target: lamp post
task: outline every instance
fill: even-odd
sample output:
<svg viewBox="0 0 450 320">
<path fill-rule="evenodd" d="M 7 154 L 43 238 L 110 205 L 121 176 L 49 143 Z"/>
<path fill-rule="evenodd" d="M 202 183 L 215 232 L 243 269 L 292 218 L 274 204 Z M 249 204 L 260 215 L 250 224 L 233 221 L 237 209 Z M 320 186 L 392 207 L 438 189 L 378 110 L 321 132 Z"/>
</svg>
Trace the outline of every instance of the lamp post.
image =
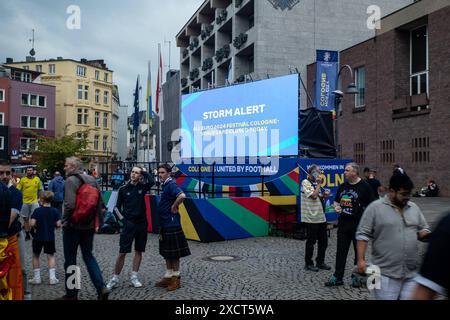
<svg viewBox="0 0 450 320">
<path fill-rule="evenodd" d="M 354 81 L 353 69 L 347 64 L 341 67 L 338 74 L 336 81 L 336 86 L 337 90 L 333 92 L 335 96 L 336 115 L 335 126 L 335 148 L 338 149 L 339 143 L 338 135 L 339 133 L 339 119 L 341 111 L 341 104 L 344 94 L 341 90 L 340 81 L 340 77 L 344 69 L 347 69 L 350 73 L 351 77 L 351 81 Z M 354 82 L 350 82 L 347 88 L 346 94 L 350 94 L 353 95 L 358 94 L 358 90 Z"/>
</svg>

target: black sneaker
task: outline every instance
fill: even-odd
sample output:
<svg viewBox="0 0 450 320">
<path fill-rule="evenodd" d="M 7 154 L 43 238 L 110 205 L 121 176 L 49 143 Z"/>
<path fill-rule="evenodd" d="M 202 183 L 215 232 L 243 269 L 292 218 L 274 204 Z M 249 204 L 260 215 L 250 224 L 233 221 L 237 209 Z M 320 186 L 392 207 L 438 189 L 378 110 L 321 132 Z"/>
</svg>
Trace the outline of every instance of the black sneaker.
<svg viewBox="0 0 450 320">
<path fill-rule="evenodd" d="M 317 264 L 317 268 L 321 270 L 329 270 L 333 269 L 331 267 L 324 263 L 320 264 Z"/>
<path fill-rule="evenodd" d="M 109 294 L 110 294 L 110 290 L 106 287 L 102 289 L 102 291 L 98 296 L 98 300 L 108 300 Z"/>
<path fill-rule="evenodd" d="M 326 288 L 327 287 L 342 286 L 344 284 L 343 281 L 338 279 L 333 275 L 328 282 L 325 283 Z"/>
<path fill-rule="evenodd" d="M 319 268 L 318 268 L 312 264 L 311 265 L 307 265 L 305 266 L 305 270 L 316 272 L 320 271 L 319 270 Z"/>
</svg>

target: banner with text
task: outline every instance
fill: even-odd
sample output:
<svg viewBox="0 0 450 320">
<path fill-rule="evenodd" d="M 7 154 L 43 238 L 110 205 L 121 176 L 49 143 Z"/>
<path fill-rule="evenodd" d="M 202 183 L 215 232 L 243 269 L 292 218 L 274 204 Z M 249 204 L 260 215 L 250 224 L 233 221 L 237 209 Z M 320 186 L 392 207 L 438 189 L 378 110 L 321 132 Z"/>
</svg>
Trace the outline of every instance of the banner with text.
<svg viewBox="0 0 450 320">
<path fill-rule="evenodd" d="M 316 108 L 322 111 L 335 111 L 335 98 L 333 93 L 336 89 L 337 76 L 338 70 L 338 51 L 317 50 L 316 75 Z"/>
</svg>

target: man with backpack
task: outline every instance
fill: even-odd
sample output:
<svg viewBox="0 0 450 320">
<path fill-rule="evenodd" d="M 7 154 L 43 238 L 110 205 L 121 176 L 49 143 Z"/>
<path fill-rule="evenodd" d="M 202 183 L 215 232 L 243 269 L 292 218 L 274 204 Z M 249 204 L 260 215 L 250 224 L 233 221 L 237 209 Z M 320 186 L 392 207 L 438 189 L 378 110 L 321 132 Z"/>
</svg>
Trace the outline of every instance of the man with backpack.
<svg viewBox="0 0 450 320">
<path fill-rule="evenodd" d="M 131 253 L 133 241 L 134 241 L 135 255 L 134 255 L 132 271 L 130 280 L 132 285 L 136 288 L 142 287 L 142 283 L 138 280 L 138 273 L 142 259 L 142 253 L 145 252 L 148 234 L 148 225 L 146 211 L 145 196 L 150 190 L 155 183 L 153 177 L 141 167 L 134 167 L 131 172 L 130 181 L 119 189 L 116 207 L 120 212 L 123 217 L 123 221 L 124 227 L 121 233 L 120 240 L 120 248 L 119 255 L 116 262 L 114 274 L 106 287 L 111 290 L 119 284 L 119 277 L 124 265 L 126 254 Z"/>
<path fill-rule="evenodd" d="M 94 177 L 83 175 L 81 169 L 82 165 L 81 160 L 75 157 L 68 157 L 65 162 L 64 168 L 66 176 L 64 201 L 63 228 L 63 240 L 64 256 L 65 260 L 64 267 L 66 271 L 66 279 L 65 283 L 66 295 L 61 298 L 63 300 L 77 300 L 79 288 L 74 284 L 73 275 L 74 270 L 79 270 L 76 261 L 78 248 L 80 245 L 83 258 L 90 277 L 97 291 L 99 300 L 108 300 L 109 291 L 105 286 L 102 274 L 97 262 L 92 253 L 94 236 L 97 227 L 103 224 L 103 218 L 102 214 L 103 202 L 99 187 Z"/>
</svg>

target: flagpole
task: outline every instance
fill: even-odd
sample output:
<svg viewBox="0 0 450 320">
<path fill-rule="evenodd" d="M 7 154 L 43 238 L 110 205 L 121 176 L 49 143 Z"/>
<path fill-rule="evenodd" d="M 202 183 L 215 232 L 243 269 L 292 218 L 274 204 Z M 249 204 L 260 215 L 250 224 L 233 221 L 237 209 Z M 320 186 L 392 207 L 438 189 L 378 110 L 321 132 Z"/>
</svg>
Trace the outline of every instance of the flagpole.
<svg viewBox="0 0 450 320">
<path fill-rule="evenodd" d="M 150 162 L 150 126 L 151 112 L 152 112 L 150 103 L 151 91 L 151 61 L 148 61 L 148 70 L 147 91 L 147 148 L 148 158 L 148 162 Z"/>
<path fill-rule="evenodd" d="M 161 114 L 164 110 L 159 110 L 159 158 L 159 162 L 162 162 L 162 127 Z M 162 86 L 162 74 L 163 70 L 159 71 L 158 72 L 158 76 L 159 86 L 157 89 L 158 93 L 158 103 L 160 103 L 160 99 L 162 98 L 160 94 L 160 89 Z M 158 63 L 161 64 L 161 44 L 158 44 Z M 160 108 L 160 105 L 157 107 Z"/>
</svg>

